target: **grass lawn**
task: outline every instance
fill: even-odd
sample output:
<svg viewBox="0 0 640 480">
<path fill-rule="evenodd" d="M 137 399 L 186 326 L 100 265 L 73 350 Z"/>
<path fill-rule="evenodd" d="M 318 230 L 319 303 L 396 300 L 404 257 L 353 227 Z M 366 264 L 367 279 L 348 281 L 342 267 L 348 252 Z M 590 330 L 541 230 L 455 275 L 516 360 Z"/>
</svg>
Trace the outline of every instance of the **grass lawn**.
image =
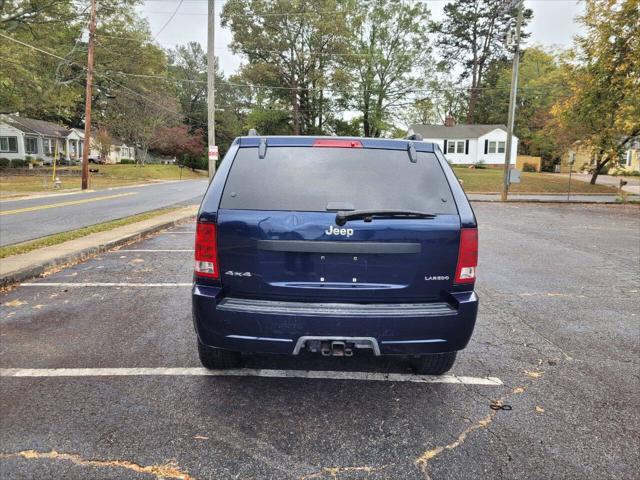
<svg viewBox="0 0 640 480">
<path fill-rule="evenodd" d="M 503 170 L 494 168 L 480 169 L 471 169 L 464 167 L 454 167 L 454 172 L 464 183 L 464 188 L 467 193 L 497 193 L 502 190 Z M 521 184 L 511 184 L 509 191 L 516 193 L 538 193 L 557 194 L 568 193 L 568 178 L 558 177 L 551 174 L 541 173 L 530 173 L 522 172 L 521 177 Z M 594 185 L 573 179 L 571 183 L 571 193 L 587 193 L 616 194 L 618 189 L 603 185 Z"/>
<path fill-rule="evenodd" d="M 78 229 L 51 235 L 21 243 L 0 247 L 0 259 L 13 255 L 22 254 L 36 249 L 59 244 L 95 233 L 111 230 L 115 228 L 145 220 L 177 210 L 184 207 L 168 207 L 165 208 L 131 216 Z"/>
<path fill-rule="evenodd" d="M 97 168 L 99 172 L 90 176 L 90 188 L 99 189 L 164 180 L 179 180 L 181 174 L 178 166 L 172 165 L 162 165 L 154 164 L 142 166 L 116 164 L 118 165 L 91 165 L 90 168 Z M 3 170 L 0 174 L 0 198 L 6 198 L 34 193 L 61 191 L 53 189 L 52 172 L 51 168 L 43 168 L 38 170 L 39 175 L 29 176 L 11 175 L 11 170 Z M 81 177 L 61 175 L 62 186 L 61 190 L 68 190 L 79 189 L 81 185 Z M 195 171 L 185 168 L 182 171 L 182 180 L 188 179 L 207 178 L 207 171 Z M 60 170 L 69 170 L 80 171 L 80 167 L 64 167 Z"/>
</svg>

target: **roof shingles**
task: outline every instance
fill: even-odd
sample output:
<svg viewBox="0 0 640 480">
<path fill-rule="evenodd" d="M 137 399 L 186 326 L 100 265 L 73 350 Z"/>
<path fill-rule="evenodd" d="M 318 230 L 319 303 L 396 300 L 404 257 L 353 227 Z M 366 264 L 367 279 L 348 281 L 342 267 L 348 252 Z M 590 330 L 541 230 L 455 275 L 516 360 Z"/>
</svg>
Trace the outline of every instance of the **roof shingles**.
<svg viewBox="0 0 640 480">
<path fill-rule="evenodd" d="M 496 129 L 501 129 L 507 132 L 507 126 L 499 124 L 488 125 L 476 124 L 463 124 L 451 126 L 437 125 L 428 125 L 414 124 L 410 126 L 410 130 L 414 133 L 422 135 L 426 139 L 455 139 L 478 138 Z"/>
<path fill-rule="evenodd" d="M 0 121 L 3 121 L 9 124 L 15 128 L 22 131 L 27 134 L 32 134 L 63 138 L 69 135 L 72 131 L 65 127 L 51 122 L 40 120 L 32 119 L 15 115 L 0 115 Z"/>
</svg>

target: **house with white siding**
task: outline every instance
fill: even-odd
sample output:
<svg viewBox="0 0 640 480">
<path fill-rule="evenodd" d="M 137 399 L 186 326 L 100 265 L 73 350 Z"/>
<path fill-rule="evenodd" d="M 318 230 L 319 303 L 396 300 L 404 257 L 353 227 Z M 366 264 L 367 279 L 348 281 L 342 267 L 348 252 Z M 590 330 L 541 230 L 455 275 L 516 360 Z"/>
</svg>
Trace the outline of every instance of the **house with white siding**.
<svg viewBox="0 0 640 480">
<path fill-rule="evenodd" d="M 124 159 L 129 159 L 133 160 L 135 157 L 135 148 L 118 139 L 112 138 L 109 153 L 104 159 L 105 163 L 110 164 L 120 163 Z M 98 144 L 95 139 L 96 133 L 94 130 L 92 137 L 90 146 L 89 159 L 101 159 L 101 153 Z M 84 130 L 74 128 L 72 130 L 80 139 L 84 140 Z"/>
<path fill-rule="evenodd" d="M 23 160 L 28 157 L 46 164 L 52 163 L 57 148 L 58 158 L 69 163 L 80 163 L 82 158 L 84 145 L 84 129 L 70 128 L 51 122 L 23 117 L 18 115 L 0 114 L 0 158 L 17 159 Z M 117 139 L 112 139 L 109 153 L 105 159 L 106 163 L 120 163 L 122 159 L 133 159 L 135 155 L 135 148 Z M 94 137 L 91 138 L 89 159 L 100 159 L 100 152 Z"/>
<path fill-rule="evenodd" d="M 28 157 L 48 163 L 52 160 L 57 149 L 59 158 L 69 161 L 77 160 L 82 157 L 76 153 L 82 151 L 82 142 L 78 137 L 71 135 L 71 131 L 65 127 L 52 122 L 27 118 L 15 115 L 0 114 L 0 158 L 17 159 L 23 160 Z"/>
<path fill-rule="evenodd" d="M 488 125 L 476 124 L 454 125 L 450 118 L 445 125 L 423 125 L 417 124 L 411 125 L 408 131 L 408 135 L 416 134 L 421 135 L 424 141 L 438 144 L 448 161 L 453 164 L 470 165 L 482 163 L 488 166 L 504 165 L 506 153 L 507 127 L 503 125 Z M 518 144 L 518 139 L 514 134 L 510 163 L 515 165 L 517 156 Z"/>
</svg>

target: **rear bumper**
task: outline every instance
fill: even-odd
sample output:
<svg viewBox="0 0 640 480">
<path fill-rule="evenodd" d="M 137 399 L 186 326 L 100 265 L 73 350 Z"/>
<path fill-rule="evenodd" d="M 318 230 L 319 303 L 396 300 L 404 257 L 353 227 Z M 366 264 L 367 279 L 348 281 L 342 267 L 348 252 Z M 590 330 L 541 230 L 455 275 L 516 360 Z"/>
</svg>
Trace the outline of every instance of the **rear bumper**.
<svg viewBox="0 0 640 480">
<path fill-rule="evenodd" d="M 340 304 L 288 302 L 223 298 L 219 288 L 193 285 L 193 321 L 200 342 L 210 346 L 248 353 L 271 353 L 292 354 L 299 339 L 304 336 L 325 337 L 374 337 L 382 355 L 414 355 L 455 351 L 463 349 L 470 339 L 475 323 L 479 299 L 473 291 L 451 294 L 448 302 L 409 304 Z"/>
</svg>

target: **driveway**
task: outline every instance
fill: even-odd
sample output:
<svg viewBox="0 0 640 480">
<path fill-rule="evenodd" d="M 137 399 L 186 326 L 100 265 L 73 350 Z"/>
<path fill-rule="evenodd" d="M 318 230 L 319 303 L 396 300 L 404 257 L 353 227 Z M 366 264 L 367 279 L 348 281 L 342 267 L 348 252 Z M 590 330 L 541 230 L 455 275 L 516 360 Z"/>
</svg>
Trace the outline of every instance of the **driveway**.
<svg viewBox="0 0 640 480">
<path fill-rule="evenodd" d="M 640 471 L 640 430 L 638 312 L 640 241 L 640 217 L 637 205 L 548 205 L 483 203 L 474 205 L 480 224 L 480 312 L 475 334 L 449 376 L 437 378 L 411 375 L 403 359 L 379 360 L 363 354 L 348 358 L 254 356 L 246 359 L 246 368 L 229 376 L 200 369 L 190 314 L 190 290 L 194 225 L 185 224 L 1 294 L 0 467 L 3 478 L 134 479 L 468 479 L 472 478 L 635 479 Z"/>
<path fill-rule="evenodd" d="M 137 186 L 106 189 L 97 191 L 4 201 L 0 202 L 0 245 L 4 246 L 66 231 L 72 230 L 153 210 L 174 205 L 199 203 L 207 187 L 208 183 L 206 179 L 157 183 Z"/>
<path fill-rule="evenodd" d="M 622 190 L 636 195 L 640 195 L 640 177 L 618 177 L 606 175 L 598 175 L 596 183 L 602 185 L 612 186 L 619 189 L 621 179 L 627 182 L 627 185 L 622 187 Z M 572 180 L 575 180 L 588 183 L 591 179 L 591 174 L 573 173 L 571 176 Z M 570 174 L 566 174 L 552 174 L 554 175 L 568 178 Z"/>
</svg>

